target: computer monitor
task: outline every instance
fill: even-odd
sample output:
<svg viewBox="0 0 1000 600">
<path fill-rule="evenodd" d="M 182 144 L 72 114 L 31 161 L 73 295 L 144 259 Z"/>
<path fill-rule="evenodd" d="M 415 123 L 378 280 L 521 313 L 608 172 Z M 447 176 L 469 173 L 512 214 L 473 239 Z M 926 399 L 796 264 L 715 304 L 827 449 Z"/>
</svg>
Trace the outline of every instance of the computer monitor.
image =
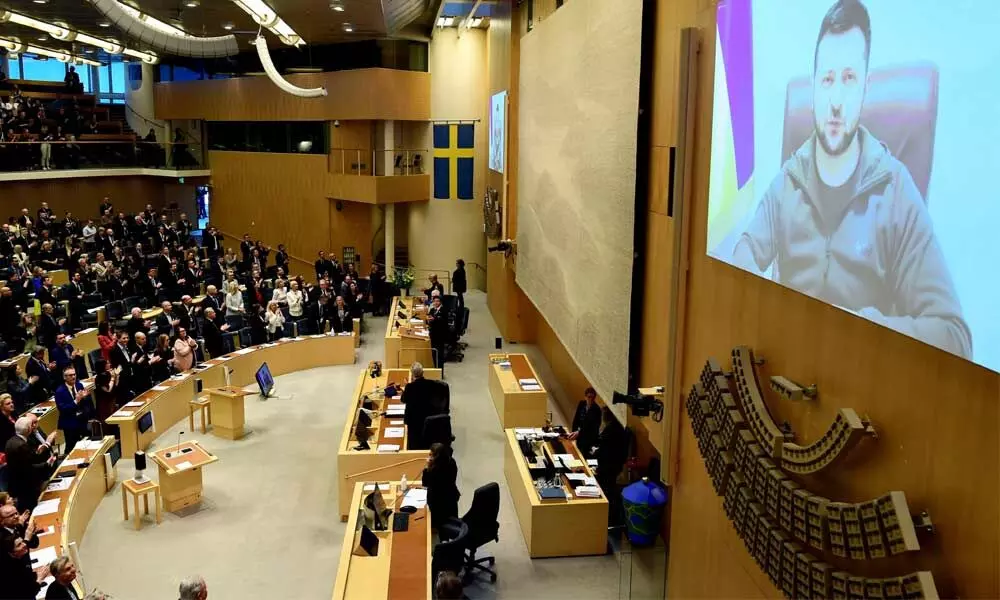
<svg viewBox="0 0 1000 600">
<path fill-rule="evenodd" d="M 121 442 L 117 441 L 109 450 L 107 454 L 110 456 L 111 466 L 116 465 L 121 458 Z"/>
<path fill-rule="evenodd" d="M 376 482 L 372 492 L 367 495 L 364 502 L 365 506 L 373 512 L 374 524 L 375 530 L 380 531 L 386 530 L 388 525 L 388 518 L 391 512 L 386 506 L 384 498 Z"/>
<path fill-rule="evenodd" d="M 398 303 L 398 307 L 405 310 L 407 307 L 405 303 L 401 300 L 399 300 Z"/>
<path fill-rule="evenodd" d="M 366 410 L 362 408 L 363 409 L 359 409 L 358 416 L 358 426 L 370 427 L 372 422 L 371 417 Z"/>
<path fill-rule="evenodd" d="M 368 441 L 371 436 L 371 433 L 366 425 L 359 418 L 355 428 L 355 436 L 359 446 L 354 447 L 357 450 L 367 450 L 371 448 Z"/>
<path fill-rule="evenodd" d="M 259 387 L 261 395 L 265 397 L 269 396 L 273 390 L 274 386 L 274 380 L 267 364 L 265 361 L 256 372 L 255 377 Z"/>
<path fill-rule="evenodd" d="M 407 321 L 408 317 L 403 312 L 399 311 L 398 313 L 397 311 L 397 319 L 401 320 L 402 321 Z"/>
<path fill-rule="evenodd" d="M 545 466 L 545 474 L 544 476 L 547 481 L 553 481 L 556 477 L 556 471 L 554 463 L 547 457 L 544 458 Z"/>
<path fill-rule="evenodd" d="M 139 433 L 141 434 L 144 433 L 153 427 L 153 415 L 151 411 L 149 411 L 142 415 L 139 419 L 137 424 Z"/>
</svg>

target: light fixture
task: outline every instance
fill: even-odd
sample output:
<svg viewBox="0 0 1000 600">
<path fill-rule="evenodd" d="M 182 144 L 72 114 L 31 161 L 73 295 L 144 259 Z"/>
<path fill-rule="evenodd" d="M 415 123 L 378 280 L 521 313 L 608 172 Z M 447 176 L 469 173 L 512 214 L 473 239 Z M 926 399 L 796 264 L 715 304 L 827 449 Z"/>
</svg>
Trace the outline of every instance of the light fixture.
<svg viewBox="0 0 1000 600">
<path fill-rule="evenodd" d="M 438 18 L 437 23 L 437 27 L 452 27 L 455 21 L 455 17 L 449 17 L 442 17 Z"/>
<path fill-rule="evenodd" d="M 330 9 L 336 12 L 344 12 L 345 8 L 343 4 L 339 0 L 334 0 L 330 5 Z"/>
<path fill-rule="evenodd" d="M 184 2 L 184 6 L 188 8 L 195 8 L 199 6 L 200 6 L 200 2 L 197 0 L 187 0 Z"/>
<path fill-rule="evenodd" d="M 125 36 L 136 40 L 144 46 L 162 52 L 181 56 L 205 58 L 232 56 L 239 52 L 237 40 L 233 35 L 210 37 L 194 36 L 140 11 L 134 7 L 117 0 L 88 0 L 93 6 L 120 29 Z"/>
<path fill-rule="evenodd" d="M 281 89 L 288 93 L 299 97 L 310 98 L 320 97 L 329 95 L 326 89 L 322 87 L 308 89 L 295 86 L 283 78 L 274 66 L 269 53 L 264 36 L 258 36 L 255 41 L 258 55 L 265 72 L 271 81 Z"/>
<path fill-rule="evenodd" d="M 61 51 L 52 50 L 47 48 L 31 45 L 24 45 L 17 37 L 7 38 L 0 37 L 0 48 L 4 48 L 13 54 L 28 53 L 49 58 L 54 58 L 64 63 L 85 64 L 96 66 L 101 66 L 98 62 Z"/>
<path fill-rule="evenodd" d="M 158 56 L 151 52 L 143 52 L 126 48 L 121 52 L 125 55 L 138 59 L 147 64 L 157 64 L 159 60 Z"/>
<path fill-rule="evenodd" d="M 249 14 L 255 22 L 271 31 L 286 45 L 297 46 L 305 44 L 304 40 L 286 23 L 277 15 L 276 11 L 261 0 L 233 0 L 235 4 Z"/>
<path fill-rule="evenodd" d="M 127 50 L 117 39 L 104 39 L 73 31 L 67 23 L 62 22 L 48 23 L 13 12 L 0 12 L 0 22 L 7 21 L 30 27 L 49 34 L 55 39 L 66 42 L 74 42 L 99 48 L 110 54 L 127 54 L 151 64 L 156 64 L 159 60 L 155 54 L 141 52 L 133 50 Z M 39 36 L 38 41 L 48 41 L 47 36 Z"/>
<path fill-rule="evenodd" d="M 109 28 L 111 25 L 111 23 L 107 21 L 100 21 L 99 23 L 98 21 L 98 26 L 102 28 Z"/>
<path fill-rule="evenodd" d="M 48 0 L 33 0 L 33 3 L 41 5 L 47 4 L 48 2 Z"/>
<path fill-rule="evenodd" d="M 48 36 L 42 35 L 37 38 L 37 40 L 43 42 L 48 41 Z"/>
<path fill-rule="evenodd" d="M 474 28 L 479 27 L 482 23 L 484 18 L 480 17 L 475 17 L 471 19 L 470 18 L 468 27 L 470 28 Z"/>
<path fill-rule="evenodd" d="M 229 31 L 233 30 L 235 26 L 232 22 L 226 22 L 222 24 L 222 28 L 227 31 Z"/>
<path fill-rule="evenodd" d="M 344 23 L 343 26 L 343 30 L 348 33 L 350 33 L 354 31 L 353 25 L 349 23 Z"/>
</svg>

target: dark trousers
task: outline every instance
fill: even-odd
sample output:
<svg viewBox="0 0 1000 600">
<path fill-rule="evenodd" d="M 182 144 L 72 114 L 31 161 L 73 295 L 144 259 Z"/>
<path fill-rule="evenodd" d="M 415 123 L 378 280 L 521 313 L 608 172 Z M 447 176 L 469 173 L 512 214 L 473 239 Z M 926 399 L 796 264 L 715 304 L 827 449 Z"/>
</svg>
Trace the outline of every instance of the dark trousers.
<svg viewBox="0 0 1000 600">
<path fill-rule="evenodd" d="M 456 306 L 459 308 L 464 308 L 464 292 L 462 293 L 456 293 L 457 298 L 456 302 Z"/>
<path fill-rule="evenodd" d="M 67 454 L 73 450 L 77 442 L 88 437 L 89 433 L 88 429 L 63 429 L 65 441 L 65 453 Z"/>
</svg>

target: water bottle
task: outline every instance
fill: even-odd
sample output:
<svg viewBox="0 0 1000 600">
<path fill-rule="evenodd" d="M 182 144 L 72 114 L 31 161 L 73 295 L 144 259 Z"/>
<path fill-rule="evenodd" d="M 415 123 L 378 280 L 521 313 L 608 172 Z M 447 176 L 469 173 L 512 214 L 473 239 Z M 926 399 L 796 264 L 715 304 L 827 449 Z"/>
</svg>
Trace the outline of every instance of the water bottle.
<svg viewBox="0 0 1000 600">
<path fill-rule="evenodd" d="M 401 492 L 405 494 L 407 492 L 408 488 L 408 483 L 407 478 L 405 474 L 403 474 L 401 478 Z"/>
</svg>

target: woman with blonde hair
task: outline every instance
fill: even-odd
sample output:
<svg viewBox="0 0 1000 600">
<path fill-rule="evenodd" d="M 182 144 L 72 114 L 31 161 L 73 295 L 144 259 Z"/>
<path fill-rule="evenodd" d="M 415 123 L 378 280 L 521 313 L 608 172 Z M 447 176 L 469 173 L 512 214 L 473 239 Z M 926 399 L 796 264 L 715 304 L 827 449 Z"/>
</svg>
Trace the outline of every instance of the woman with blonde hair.
<svg viewBox="0 0 1000 600">
<path fill-rule="evenodd" d="M 268 309 L 266 314 L 267 330 L 271 341 L 275 341 L 281 338 L 285 321 L 284 316 L 276 302 L 272 301 L 268 304 Z"/>
<path fill-rule="evenodd" d="M 287 293 L 285 280 L 279 278 L 275 281 L 271 301 L 280 305 L 287 304 Z"/>
<path fill-rule="evenodd" d="M 303 293 L 299 288 L 298 282 L 293 280 L 290 285 L 290 289 L 286 294 L 286 300 L 288 304 L 290 316 L 297 319 L 302 316 L 304 299 Z"/>
<path fill-rule="evenodd" d="M 228 283 L 225 301 L 226 313 L 228 315 L 242 314 L 245 313 L 243 296 L 236 281 Z"/>
</svg>

